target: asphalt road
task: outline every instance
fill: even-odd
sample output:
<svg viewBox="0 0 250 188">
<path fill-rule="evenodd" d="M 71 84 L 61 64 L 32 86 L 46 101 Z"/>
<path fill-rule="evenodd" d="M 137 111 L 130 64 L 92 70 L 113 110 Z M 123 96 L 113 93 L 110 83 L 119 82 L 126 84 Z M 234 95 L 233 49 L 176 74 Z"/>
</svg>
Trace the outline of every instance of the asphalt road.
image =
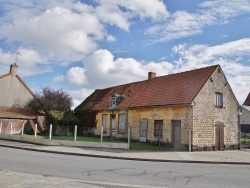
<svg viewBox="0 0 250 188">
<path fill-rule="evenodd" d="M 55 177 L 59 178 L 72 179 L 94 185 L 105 187 L 172 187 L 250 187 L 250 166 L 239 165 L 211 164 L 170 163 L 124 160 L 96 158 L 56 154 L 30 151 L 8 148 L 0 147 L 0 169 L 9 171 L 33 174 L 36 175 L 42 175 L 45 177 Z"/>
</svg>

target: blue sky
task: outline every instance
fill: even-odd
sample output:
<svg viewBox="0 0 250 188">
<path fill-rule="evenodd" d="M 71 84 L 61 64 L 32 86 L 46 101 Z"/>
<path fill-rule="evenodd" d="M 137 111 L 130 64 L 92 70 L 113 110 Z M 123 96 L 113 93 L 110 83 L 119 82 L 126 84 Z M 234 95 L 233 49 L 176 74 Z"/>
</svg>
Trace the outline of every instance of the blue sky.
<svg viewBox="0 0 250 188">
<path fill-rule="evenodd" d="M 8 73 L 10 64 L 16 62 L 16 51 L 22 54 L 17 57 L 18 73 L 34 92 L 38 91 L 44 86 L 51 86 L 56 89 L 62 88 L 72 96 L 75 107 L 96 89 L 147 79 L 147 73 L 152 70 L 159 76 L 195 69 L 216 64 L 220 64 L 240 104 L 243 103 L 250 90 L 250 0 L 239 0 L 235 1 L 221 0 L 202 1 L 194 0 L 185 1 L 181 0 L 89 0 L 82 1 L 67 0 L 0 0 L 0 75 Z"/>
</svg>

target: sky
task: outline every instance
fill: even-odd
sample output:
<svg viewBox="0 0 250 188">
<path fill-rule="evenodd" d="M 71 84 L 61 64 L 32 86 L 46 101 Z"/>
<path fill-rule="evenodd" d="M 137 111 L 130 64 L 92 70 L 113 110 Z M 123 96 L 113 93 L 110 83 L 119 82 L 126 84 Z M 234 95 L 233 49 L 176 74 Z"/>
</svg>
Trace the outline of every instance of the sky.
<svg viewBox="0 0 250 188">
<path fill-rule="evenodd" d="M 9 72 L 10 64 L 18 63 L 18 73 L 34 93 L 39 92 L 42 87 L 50 86 L 54 89 L 62 89 L 70 94 L 74 103 L 73 109 L 95 90 L 137 81 L 146 80 L 150 71 L 156 72 L 157 76 L 172 74 L 218 64 L 220 65 L 239 103 L 242 104 L 250 91 L 250 0 L 239 0 L 235 1 L 219 0 L 202 1 L 198 0 L 75 0 L 0 0 L 0 76 Z"/>
</svg>

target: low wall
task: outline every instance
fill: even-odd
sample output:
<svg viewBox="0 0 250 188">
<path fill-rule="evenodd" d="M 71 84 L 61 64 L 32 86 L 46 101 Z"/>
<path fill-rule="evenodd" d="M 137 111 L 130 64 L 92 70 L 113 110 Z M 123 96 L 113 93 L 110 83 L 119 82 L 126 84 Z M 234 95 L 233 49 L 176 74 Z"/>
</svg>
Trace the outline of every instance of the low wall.
<svg viewBox="0 0 250 188">
<path fill-rule="evenodd" d="M 55 146 L 63 146 L 82 147 L 87 147 L 106 148 L 125 149 L 129 149 L 128 143 L 119 143 L 95 142 L 74 141 L 56 140 L 43 139 L 35 138 L 31 138 L 20 136 L 2 135 L 0 133 L 0 139 L 17 141 L 31 143 L 44 145 Z"/>
</svg>

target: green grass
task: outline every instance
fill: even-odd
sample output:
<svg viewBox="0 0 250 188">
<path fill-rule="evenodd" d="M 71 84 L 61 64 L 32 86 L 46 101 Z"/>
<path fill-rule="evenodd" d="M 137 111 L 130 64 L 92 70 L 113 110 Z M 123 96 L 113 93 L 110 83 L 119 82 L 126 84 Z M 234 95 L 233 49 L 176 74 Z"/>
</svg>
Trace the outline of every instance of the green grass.
<svg viewBox="0 0 250 188">
<path fill-rule="evenodd" d="M 75 140 L 79 141 L 94 142 L 100 142 L 100 138 L 96 137 L 86 136 L 77 136 L 77 139 Z M 74 136 L 52 136 L 52 140 L 61 140 L 72 141 L 74 140 Z M 124 141 L 122 141 L 110 138 L 103 138 L 103 142 L 120 143 L 127 143 Z M 42 139 L 49 139 L 49 136 L 37 135 L 37 138 Z M 34 135 L 24 134 L 23 137 L 34 138 Z M 15 136 L 22 136 L 19 134 L 14 134 L 16 135 L 12 135 Z"/>
<path fill-rule="evenodd" d="M 241 137 L 241 142 L 250 142 L 250 137 Z"/>
<path fill-rule="evenodd" d="M 135 150 L 154 151 L 171 151 L 174 149 L 170 147 L 153 145 L 148 143 L 132 142 L 131 143 L 131 150 Z M 77 141 L 94 142 L 100 142 L 100 138 L 91 136 L 77 136 Z M 72 141 L 74 140 L 74 136 L 52 136 L 52 140 L 61 140 Z M 123 141 L 112 138 L 103 138 L 103 142 L 118 143 L 128 143 L 125 141 Z M 37 135 L 37 138 L 42 139 L 49 139 L 49 136 Z M 30 138 L 34 138 L 34 135 L 31 135 L 25 134 L 22 136 L 26 137 Z M 20 134 L 15 134 L 17 135 L 12 135 L 15 136 L 21 136 Z"/>
</svg>

